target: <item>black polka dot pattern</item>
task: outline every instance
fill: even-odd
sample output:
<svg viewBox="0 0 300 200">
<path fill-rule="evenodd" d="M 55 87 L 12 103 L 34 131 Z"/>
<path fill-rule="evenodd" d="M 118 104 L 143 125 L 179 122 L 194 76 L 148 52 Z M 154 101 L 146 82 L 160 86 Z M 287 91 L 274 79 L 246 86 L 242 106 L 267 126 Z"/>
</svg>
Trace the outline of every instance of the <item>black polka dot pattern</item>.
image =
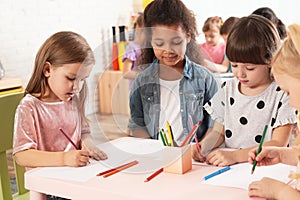
<svg viewBox="0 0 300 200">
<path fill-rule="evenodd" d="M 256 106 L 257 106 L 258 109 L 263 109 L 265 106 L 264 100 L 263 102 L 262 100 L 258 102 Z"/>
<path fill-rule="evenodd" d="M 274 119 L 273 117 L 271 121 L 271 126 L 273 127 L 276 121 L 275 117 Z"/>
<path fill-rule="evenodd" d="M 298 115 L 298 111 L 296 109 L 295 114 Z"/>
<path fill-rule="evenodd" d="M 230 138 L 232 136 L 232 132 L 231 131 L 227 129 L 225 132 L 225 136 L 228 138 Z"/>
<path fill-rule="evenodd" d="M 245 117 L 241 117 L 240 119 L 240 123 L 243 125 L 245 125 L 249 122 L 248 121 Z"/>
<path fill-rule="evenodd" d="M 235 101 L 234 100 L 231 96 L 230 98 L 230 105 L 233 105 Z"/>
<path fill-rule="evenodd" d="M 225 87 L 226 83 L 227 82 L 223 82 L 221 86 L 221 88 Z"/>
<path fill-rule="evenodd" d="M 276 91 L 281 91 L 281 87 L 280 89 L 279 85 L 276 89 Z"/>
<path fill-rule="evenodd" d="M 282 106 L 282 102 L 279 102 L 278 105 L 278 109 Z"/>
<path fill-rule="evenodd" d="M 211 105 L 211 101 L 208 101 L 207 103 L 210 107 Z"/>
<path fill-rule="evenodd" d="M 260 141 L 262 137 L 261 135 L 256 135 L 255 138 L 255 142 L 260 143 Z"/>
<path fill-rule="evenodd" d="M 224 106 L 225 106 L 225 104 L 222 100 L 221 102 L 221 105 Z"/>
</svg>

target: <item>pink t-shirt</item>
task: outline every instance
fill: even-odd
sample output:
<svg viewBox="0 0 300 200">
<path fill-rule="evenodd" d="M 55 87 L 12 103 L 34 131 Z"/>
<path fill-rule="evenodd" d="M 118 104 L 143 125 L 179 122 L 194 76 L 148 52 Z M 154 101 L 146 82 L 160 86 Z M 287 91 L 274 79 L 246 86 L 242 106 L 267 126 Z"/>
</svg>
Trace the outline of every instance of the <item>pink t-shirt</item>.
<svg viewBox="0 0 300 200">
<path fill-rule="evenodd" d="M 60 151 L 67 151 L 75 149 L 65 136 L 58 129 L 62 128 L 72 141 L 79 147 L 80 140 L 82 134 L 90 134 L 90 129 L 88 124 L 82 122 L 76 103 L 76 98 L 68 102 L 44 102 L 29 94 L 27 94 L 21 101 L 17 108 L 15 116 L 14 137 L 13 154 L 23 150 L 32 149 L 55 152 Z"/>
<path fill-rule="evenodd" d="M 224 60 L 226 44 L 223 42 L 218 45 L 214 46 L 209 45 L 206 43 L 201 44 L 201 52 L 205 53 L 207 55 L 203 55 L 204 57 L 205 58 L 217 64 L 222 64 L 223 60 Z M 203 49 L 204 51 L 204 52 L 202 51 Z"/>
</svg>

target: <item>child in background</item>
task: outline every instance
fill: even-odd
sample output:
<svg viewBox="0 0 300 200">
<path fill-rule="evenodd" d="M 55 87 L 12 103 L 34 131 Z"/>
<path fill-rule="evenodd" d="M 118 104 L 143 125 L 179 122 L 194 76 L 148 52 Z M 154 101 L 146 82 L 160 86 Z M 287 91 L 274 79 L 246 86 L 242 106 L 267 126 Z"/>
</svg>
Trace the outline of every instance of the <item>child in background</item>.
<svg viewBox="0 0 300 200">
<path fill-rule="evenodd" d="M 126 47 L 126 49 L 122 59 L 123 65 L 123 77 L 127 79 L 131 79 L 129 83 L 130 83 L 130 88 L 132 87 L 133 81 L 132 81 L 141 71 L 138 66 L 138 60 L 140 56 L 141 52 L 141 49 L 144 45 L 145 38 L 144 35 L 144 25 L 143 14 L 140 14 L 137 18 L 135 23 L 134 26 L 135 31 L 134 32 L 134 40 L 129 43 Z"/>
<path fill-rule="evenodd" d="M 200 49 L 202 53 L 204 56 L 205 67 L 207 67 L 210 71 L 215 72 L 227 72 L 229 67 L 229 63 L 228 59 L 224 59 L 225 53 L 225 49 L 226 45 L 221 36 L 220 31 L 221 27 L 223 24 L 223 22 L 221 18 L 216 16 L 217 17 L 210 17 L 206 20 L 202 29 L 203 33 L 204 33 L 206 42 L 200 45 Z"/>
<path fill-rule="evenodd" d="M 239 19 L 238 17 L 232 17 L 234 16 L 230 17 L 227 19 L 225 21 L 221 27 L 220 29 L 220 33 L 223 38 L 225 42 L 226 43 L 227 43 L 227 39 L 230 32 L 235 24 Z"/>
<path fill-rule="evenodd" d="M 276 199 L 280 200 L 285 199 L 300 199 L 300 157 L 299 144 L 300 146 L 300 136 L 298 136 L 295 141 L 293 148 L 283 147 L 264 147 L 260 153 L 256 156 L 257 148 L 253 149 L 249 152 L 249 161 L 252 165 L 255 159 L 257 162 L 257 166 L 274 165 L 272 164 L 282 163 L 290 165 L 298 165 L 297 173 L 290 175 L 299 180 L 295 189 L 285 183 L 269 178 L 264 178 L 261 180 L 252 182 L 249 186 L 249 197 L 260 197 L 270 199 Z M 288 37 L 283 43 L 281 47 L 278 51 L 273 60 L 272 71 L 276 81 L 280 87 L 288 93 L 290 97 L 290 105 L 297 109 L 299 112 L 300 108 L 300 102 L 299 104 L 300 94 L 300 35 L 299 37 L 300 27 L 299 23 L 288 26 L 289 32 Z"/>
<path fill-rule="evenodd" d="M 100 150 L 93 144 L 87 119 L 85 115 L 85 100 L 87 93 L 87 88 L 85 80 L 89 75 L 91 68 L 94 63 L 94 56 L 92 51 L 85 39 L 81 36 L 72 32 L 58 32 L 46 40 L 39 50 L 36 57 L 34 71 L 25 90 L 25 96 L 21 101 L 16 111 L 13 153 L 19 165 L 30 167 L 57 166 L 86 166 L 89 162 L 89 156 L 97 160 L 103 159 L 107 158 L 106 154 Z M 76 146 L 77 148 L 61 133 L 60 128 L 64 131 Z"/>
<path fill-rule="evenodd" d="M 201 146 L 201 155 L 206 157 L 206 162 L 218 166 L 225 166 L 248 161 L 248 151 L 259 144 L 265 124 L 269 127 L 266 134 L 264 146 L 287 146 L 290 138 L 291 130 L 296 121 L 295 110 L 290 107 L 288 103 L 288 95 L 277 86 L 272 77 L 270 72 L 271 68 L 271 61 L 275 52 L 280 44 L 280 39 L 274 25 L 264 17 L 256 15 L 249 15 L 251 16 L 241 18 L 233 28 L 229 35 L 226 49 L 226 53 L 232 65 L 233 74 L 236 77 L 223 83 L 221 88 L 209 103 L 204 106 L 206 110 L 212 117 L 215 121 L 213 131 L 207 133 L 205 138 L 200 142 Z M 224 141 L 225 147 L 233 149 L 232 151 L 218 149 L 211 152 L 210 151 L 220 146 Z M 202 160 L 199 155 L 196 149 L 193 150 L 193 156 L 195 160 Z"/>
<path fill-rule="evenodd" d="M 264 17 L 272 21 L 277 29 L 279 35 L 281 39 L 282 40 L 286 38 L 287 36 L 285 24 L 277 17 L 273 10 L 267 7 L 262 7 L 260 8 L 259 8 L 252 13 L 253 14 L 259 15 Z"/>
<path fill-rule="evenodd" d="M 203 122 L 198 130 L 198 137 L 201 138 L 208 128 L 212 126 L 213 122 L 207 113 L 203 110 L 203 105 L 210 100 L 217 90 L 217 83 L 213 76 L 208 70 L 192 61 L 199 61 L 198 47 L 195 40 L 197 32 L 195 17 L 189 9 L 188 10 L 181 0 L 155 0 L 148 5 L 144 12 L 144 19 L 146 30 L 146 48 L 142 50 L 142 65 L 150 66 L 135 79 L 130 96 L 130 102 L 131 116 L 129 126 L 132 136 L 147 138 L 158 139 L 158 129 L 166 126 L 167 119 L 173 129 L 175 143 L 179 145 L 182 143 L 191 128 L 190 124 L 195 124 L 201 119 Z"/>
<path fill-rule="evenodd" d="M 223 38 L 225 42 L 226 43 L 227 43 L 227 39 L 230 32 L 235 24 L 239 19 L 238 17 L 228 17 L 230 18 L 226 19 L 222 26 L 221 25 L 220 33 Z M 230 63 L 229 63 L 227 71 L 230 72 L 232 72 L 232 68 Z M 228 60 L 227 55 L 226 57 L 226 53 L 224 59 L 224 60 Z"/>
</svg>

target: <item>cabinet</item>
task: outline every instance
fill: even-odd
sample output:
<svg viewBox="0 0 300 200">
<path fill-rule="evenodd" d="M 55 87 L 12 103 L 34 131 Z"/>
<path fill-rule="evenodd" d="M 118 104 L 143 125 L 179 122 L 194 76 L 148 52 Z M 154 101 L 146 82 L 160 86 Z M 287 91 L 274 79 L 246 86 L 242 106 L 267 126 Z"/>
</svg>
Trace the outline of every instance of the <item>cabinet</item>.
<svg viewBox="0 0 300 200">
<path fill-rule="evenodd" d="M 4 76 L 0 81 L 0 95 L 9 94 L 17 92 L 19 92 L 23 91 L 23 79 L 18 77 L 8 77 Z"/>
<path fill-rule="evenodd" d="M 99 80 L 98 85 L 99 83 L 99 93 L 100 109 L 100 113 L 103 114 L 122 114 L 129 115 L 130 111 L 129 110 L 129 81 L 126 79 L 124 79 L 121 71 L 117 71 L 107 70 L 100 74 Z"/>
</svg>

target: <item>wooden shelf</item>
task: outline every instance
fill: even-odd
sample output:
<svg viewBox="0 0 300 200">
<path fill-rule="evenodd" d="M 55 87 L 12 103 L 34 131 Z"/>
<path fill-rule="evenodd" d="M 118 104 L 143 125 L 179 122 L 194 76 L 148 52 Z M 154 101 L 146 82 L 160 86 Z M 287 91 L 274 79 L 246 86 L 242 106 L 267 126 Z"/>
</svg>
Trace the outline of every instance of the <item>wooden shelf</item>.
<svg viewBox="0 0 300 200">
<path fill-rule="evenodd" d="M 129 81 L 126 79 L 124 79 L 121 71 L 117 71 L 110 70 L 106 71 L 105 71 L 100 75 L 99 80 L 99 91 L 100 109 L 100 113 L 105 114 L 124 114 L 129 115 Z"/>
</svg>

